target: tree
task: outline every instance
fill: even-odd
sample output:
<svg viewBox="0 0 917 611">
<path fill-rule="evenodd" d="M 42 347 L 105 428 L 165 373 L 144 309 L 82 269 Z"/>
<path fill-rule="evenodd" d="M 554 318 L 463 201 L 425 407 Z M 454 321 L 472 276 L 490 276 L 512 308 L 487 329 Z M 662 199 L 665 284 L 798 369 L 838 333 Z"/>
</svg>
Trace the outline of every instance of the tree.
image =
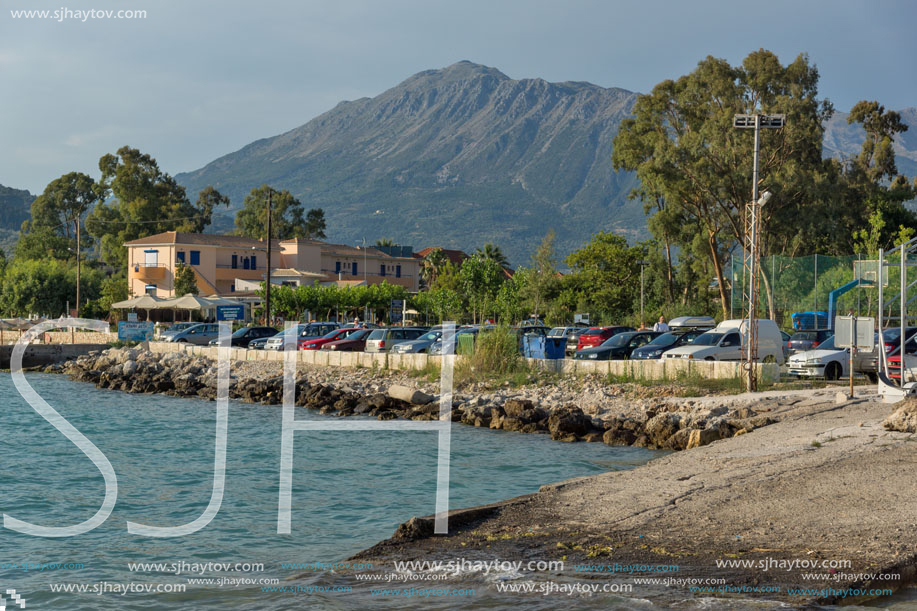
<svg viewBox="0 0 917 611">
<path fill-rule="evenodd" d="M 391 247 L 396 245 L 395 241 L 392 238 L 384 237 L 377 240 L 375 244 L 376 247 Z"/>
<path fill-rule="evenodd" d="M 582 302 L 591 311 L 601 311 L 610 312 L 620 317 L 630 313 L 635 299 L 639 294 L 639 262 L 642 252 L 639 247 L 628 247 L 626 240 L 622 237 L 611 233 L 600 232 L 583 248 L 572 253 L 566 258 L 566 263 L 573 271 L 573 281 L 582 298 Z"/>
<path fill-rule="evenodd" d="M 74 305 L 76 282 L 76 271 L 59 260 L 15 260 L 6 267 L 3 279 L 3 291 L 0 297 L 0 306 L 6 314 L 14 316 L 28 316 L 33 314 L 54 317 L 65 313 L 67 304 Z M 94 299 L 98 297 L 101 283 L 101 275 L 95 270 L 88 270 L 82 279 L 82 299 Z"/>
<path fill-rule="evenodd" d="M 85 221 L 89 233 L 100 241 L 102 259 L 117 268 L 126 266 L 127 251 L 123 243 L 145 236 L 168 231 L 201 232 L 211 221 L 214 205 L 225 204 L 229 201 L 212 189 L 205 189 L 195 206 L 188 200 L 185 189 L 169 175 L 160 170 L 155 159 L 135 149 L 125 146 L 118 150 L 116 155 L 106 154 L 100 160 L 99 165 L 102 175 L 100 182 L 100 199 L 113 196 L 113 201 L 98 204 Z"/>
<path fill-rule="evenodd" d="M 49 257 L 62 260 L 76 257 L 76 234 L 83 222 L 83 217 L 99 199 L 102 189 L 90 176 L 77 172 L 71 172 L 60 177 L 48 184 L 43 193 L 31 203 L 31 220 L 24 222 L 17 247 L 17 256 L 22 258 L 41 259 Z M 80 241 L 80 251 L 90 245 L 85 234 Z"/>
<path fill-rule="evenodd" d="M 441 248 L 434 248 L 424 258 L 422 264 L 421 274 L 425 284 L 430 289 L 434 288 L 438 276 L 442 270 L 446 263 L 448 263 L 448 259 Z"/>
<path fill-rule="evenodd" d="M 305 233 L 304 237 L 312 239 L 326 239 L 325 233 L 326 225 L 323 209 L 322 208 L 311 209 L 307 212 L 306 216 Z"/>
<path fill-rule="evenodd" d="M 483 247 L 476 250 L 475 254 L 482 256 L 487 259 L 493 260 L 499 265 L 504 268 L 508 267 L 509 263 L 499 246 L 497 246 L 492 243 L 486 243 Z"/>
<path fill-rule="evenodd" d="M 762 211 L 763 222 L 762 247 L 764 253 L 778 249 L 795 238 L 808 239 L 797 220 L 814 217 L 814 205 L 819 205 L 832 195 L 826 184 L 827 163 L 821 158 L 823 124 L 834 112 L 829 102 L 817 99 L 818 72 L 803 53 L 785 67 L 774 54 L 763 49 L 749 54 L 738 68 L 712 56 L 700 62 L 695 71 L 674 81 L 668 80 L 657 85 L 650 94 L 638 97 L 632 118 L 624 120 L 614 141 L 613 164 L 616 169 L 635 170 L 642 184 L 633 194 L 648 203 L 664 197 L 664 209 L 656 212 L 693 230 L 681 236 L 685 244 L 702 234 L 718 282 L 722 312 L 726 314 L 727 303 L 723 256 L 735 241 L 744 246 L 744 211 L 751 194 L 751 164 L 753 143 L 748 131 L 731 127 L 734 114 L 786 114 L 786 126 L 779 130 L 762 130 L 759 180 L 775 196 Z M 651 225 L 660 238 L 660 227 Z"/>
<path fill-rule="evenodd" d="M 482 319 L 486 310 L 496 296 L 504 279 L 503 269 L 493 260 L 476 254 L 463 262 L 462 267 L 458 270 L 462 288 L 470 303 L 473 322 L 478 322 L 479 313 Z"/>
<path fill-rule="evenodd" d="M 187 294 L 198 295 L 198 291 L 196 275 L 194 269 L 190 265 L 186 265 L 182 263 L 178 263 L 175 268 L 174 287 L 174 292 L 176 296 L 182 296 Z"/>
<path fill-rule="evenodd" d="M 522 289 L 522 293 L 530 300 L 532 307 L 532 312 L 536 315 L 543 313 L 545 304 L 558 287 L 558 279 L 556 265 L 556 256 L 554 248 L 555 236 L 554 230 L 550 229 L 532 256 L 531 269 L 522 273 L 527 281 Z"/>
<path fill-rule="evenodd" d="M 266 239 L 268 197 L 271 197 L 271 237 L 282 240 L 299 237 L 301 238 L 310 237 L 303 214 L 303 205 L 288 190 L 278 191 L 267 185 L 263 185 L 253 189 L 243 202 L 243 207 L 236 213 L 235 222 L 238 234 L 255 239 Z"/>
</svg>

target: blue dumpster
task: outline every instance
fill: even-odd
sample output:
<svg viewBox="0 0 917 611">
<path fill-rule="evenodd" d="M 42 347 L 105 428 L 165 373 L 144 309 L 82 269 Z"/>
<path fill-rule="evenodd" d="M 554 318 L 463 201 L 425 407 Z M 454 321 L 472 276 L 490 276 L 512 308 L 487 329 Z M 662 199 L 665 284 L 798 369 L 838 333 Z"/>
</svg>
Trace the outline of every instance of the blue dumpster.
<svg viewBox="0 0 917 611">
<path fill-rule="evenodd" d="M 565 358 L 566 338 L 565 336 L 560 336 L 558 337 L 546 337 L 545 350 L 545 359 L 561 359 Z"/>
<path fill-rule="evenodd" d="M 530 333 L 523 336 L 523 355 L 527 358 L 545 359 L 545 337 L 538 334 Z"/>
</svg>

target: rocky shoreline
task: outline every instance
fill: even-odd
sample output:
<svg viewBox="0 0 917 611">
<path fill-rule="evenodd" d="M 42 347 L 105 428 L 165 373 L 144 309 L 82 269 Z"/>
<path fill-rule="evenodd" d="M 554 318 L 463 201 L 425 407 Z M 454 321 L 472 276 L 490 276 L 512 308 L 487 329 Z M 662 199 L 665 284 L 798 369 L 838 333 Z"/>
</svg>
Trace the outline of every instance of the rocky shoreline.
<svg viewBox="0 0 917 611">
<path fill-rule="evenodd" d="M 606 384 L 602 379 L 586 379 L 560 380 L 548 386 L 535 384 L 517 389 L 484 390 L 473 385 L 466 391 L 454 392 L 452 420 L 467 425 L 514 432 L 549 434 L 554 440 L 570 442 L 580 441 L 644 447 L 652 449 L 684 450 L 743 434 L 778 421 L 785 410 L 797 402 L 785 396 L 767 400 L 744 401 L 733 396 L 693 399 L 672 397 L 678 386 L 646 388 L 630 384 Z M 299 365 L 296 376 L 296 405 L 336 417 L 363 416 L 381 419 L 435 420 L 440 416 L 435 384 L 401 372 L 334 368 Z M 179 352 L 157 353 L 137 348 L 113 348 L 86 355 L 48 369 L 97 386 L 132 393 L 158 393 L 181 397 L 216 398 L 217 364 L 208 358 Z M 283 391 L 282 364 L 278 362 L 240 361 L 231 363 L 230 398 L 250 403 L 281 404 Z"/>
</svg>

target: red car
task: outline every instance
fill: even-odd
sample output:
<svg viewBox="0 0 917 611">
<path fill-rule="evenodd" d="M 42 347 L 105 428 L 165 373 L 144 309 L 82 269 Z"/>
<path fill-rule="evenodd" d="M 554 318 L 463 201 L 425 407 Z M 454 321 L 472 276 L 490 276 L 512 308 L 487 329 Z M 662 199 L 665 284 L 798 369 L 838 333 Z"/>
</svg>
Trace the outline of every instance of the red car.
<svg viewBox="0 0 917 611">
<path fill-rule="evenodd" d="M 366 341 L 373 329 L 345 329 L 352 332 L 351 334 L 342 339 L 327 342 L 321 346 L 321 350 L 355 351 L 362 351 L 365 349 Z"/>
<path fill-rule="evenodd" d="M 324 336 L 312 339 L 302 339 L 298 341 L 298 350 L 319 350 L 326 344 L 335 341 L 344 339 L 359 330 L 354 328 L 341 328 L 330 332 Z"/>
<path fill-rule="evenodd" d="M 599 345 L 609 338 L 619 333 L 626 332 L 635 331 L 634 328 L 626 326 L 611 326 L 607 327 L 596 327 L 590 328 L 583 332 L 579 337 L 577 345 L 577 351 L 587 348 L 594 347 Z"/>
</svg>

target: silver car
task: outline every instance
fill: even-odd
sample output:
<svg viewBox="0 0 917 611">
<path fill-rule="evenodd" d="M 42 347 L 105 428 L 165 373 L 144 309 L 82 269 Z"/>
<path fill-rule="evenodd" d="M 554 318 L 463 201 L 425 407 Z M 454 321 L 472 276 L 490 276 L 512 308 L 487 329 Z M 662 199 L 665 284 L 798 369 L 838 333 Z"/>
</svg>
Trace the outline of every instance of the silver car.
<svg viewBox="0 0 917 611">
<path fill-rule="evenodd" d="M 165 329 L 160 334 L 160 338 L 165 342 L 167 337 L 174 335 L 194 326 L 202 323 L 196 322 L 178 322 Z"/>
<path fill-rule="evenodd" d="M 429 351 L 430 346 L 441 339 L 443 332 L 442 327 L 435 327 L 416 339 L 402 342 L 395 345 L 390 351 L 394 353 L 425 353 Z"/>
<path fill-rule="evenodd" d="M 425 333 L 428 329 L 421 327 L 392 327 L 388 328 L 381 328 L 373 330 L 367 339 L 366 343 L 365 352 L 386 352 L 392 349 L 392 347 L 398 344 L 416 339 Z"/>
<path fill-rule="evenodd" d="M 162 341 L 178 343 L 186 343 L 198 345 L 207 345 L 210 341 L 218 338 L 219 334 L 219 325 L 214 323 L 198 323 L 193 326 L 166 337 Z"/>
<path fill-rule="evenodd" d="M 298 341 L 304 339 L 317 339 L 339 328 L 341 324 L 328 322 L 298 323 L 295 333 L 295 341 L 293 345 L 293 349 L 297 349 Z M 281 332 L 265 341 L 264 350 L 271 350 L 280 351 L 284 349 L 284 332 Z"/>
</svg>

